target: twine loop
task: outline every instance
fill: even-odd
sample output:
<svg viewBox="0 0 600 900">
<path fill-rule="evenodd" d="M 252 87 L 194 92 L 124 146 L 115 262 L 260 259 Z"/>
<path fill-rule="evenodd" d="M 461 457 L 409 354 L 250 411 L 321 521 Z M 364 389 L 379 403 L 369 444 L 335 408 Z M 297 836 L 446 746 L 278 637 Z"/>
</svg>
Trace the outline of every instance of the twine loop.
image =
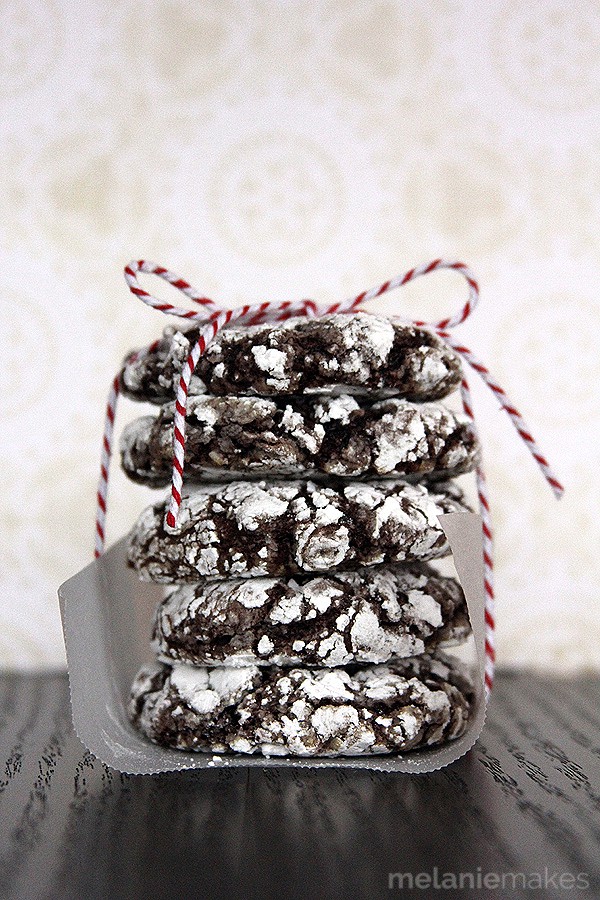
<svg viewBox="0 0 600 900">
<path fill-rule="evenodd" d="M 421 276 L 442 270 L 456 271 L 464 277 L 468 286 L 468 298 L 464 305 L 452 315 L 437 322 L 428 322 L 397 317 L 393 319 L 429 329 L 449 345 L 482 379 L 499 401 L 557 498 L 562 497 L 563 489 L 521 415 L 487 367 L 466 347 L 455 340 L 450 331 L 467 320 L 479 302 L 479 286 L 470 268 L 462 262 L 436 259 L 347 300 L 326 305 L 318 305 L 312 300 L 257 303 L 227 310 L 219 307 L 214 301 L 198 292 L 184 279 L 167 269 L 145 260 L 132 261 L 124 269 L 125 279 L 131 292 L 151 308 L 199 325 L 199 333 L 182 369 L 176 389 L 174 424 L 171 493 L 165 523 L 168 529 L 176 528 L 180 508 L 185 460 L 185 438 L 187 403 L 190 381 L 200 358 L 220 330 L 234 324 L 248 326 L 271 322 L 280 322 L 295 316 L 318 317 L 335 313 L 351 313 L 364 304 Z M 485 677 L 486 695 L 491 690 L 494 670 L 494 603 L 492 525 L 485 477 L 481 461 L 476 470 L 477 488 L 482 525 L 485 599 L 486 661 Z M 102 449 L 101 468 L 97 497 L 95 556 L 99 557 L 104 552 L 106 507 L 113 430 L 122 369 L 112 382 L 107 405 Z M 182 308 L 158 299 L 141 287 L 138 278 L 139 273 L 156 275 L 171 285 L 197 305 L 199 309 Z M 463 408 L 475 433 L 476 429 L 469 383 L 463 371 L 460 387 Z M 126 364 L 156 351 L 160 341 L 156 341 L 148 347 L 130 356 Z"/>
</svg>

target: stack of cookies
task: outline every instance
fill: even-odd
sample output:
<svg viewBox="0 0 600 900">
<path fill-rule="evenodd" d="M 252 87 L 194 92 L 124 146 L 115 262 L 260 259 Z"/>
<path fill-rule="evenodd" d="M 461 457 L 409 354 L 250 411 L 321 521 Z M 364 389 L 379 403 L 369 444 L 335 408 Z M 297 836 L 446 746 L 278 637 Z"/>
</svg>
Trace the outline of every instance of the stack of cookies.
<svg viewBox="0 0 600 900">
<path fill-rule="evenodd" d="M 133 723 L 154 742 L 187 751 L 261 753 L 268 755 L 329 756 L 394 753 L 442 743 L 463 734 L 472 710 L 473 690 L 464 670 L 442 648 L 466 640 L 471 628 L 459 582 L 438 573 L 428 562 L 450 552 L 438 515 L 468 508 L 453 478 L 475 467 L 479 449 L 468 420 L 438 402 L 458 387 L 461 365 L 453 352 L 430 331 L 362 312 L 228 329 L 219 333 L 200 360 L 189 390 L 184 494 L 176 528 L 165 528 L 166 499 L 143 511 L 130 536 L 129 562 L 142 578 L 172 586 L 157 610 L 153 639 L 157 663 L 143 668 L 133 685 L 130 712 Z M 135 420 L 122 435 L 122 465 L 131 479 L 155 488 L 170 484 L 175 384 L 198 331 L 167 329 L 154 352 L 125 365 L 121 387 L 129 397 L 158 404 L 160 413 Z"/>
</svg>

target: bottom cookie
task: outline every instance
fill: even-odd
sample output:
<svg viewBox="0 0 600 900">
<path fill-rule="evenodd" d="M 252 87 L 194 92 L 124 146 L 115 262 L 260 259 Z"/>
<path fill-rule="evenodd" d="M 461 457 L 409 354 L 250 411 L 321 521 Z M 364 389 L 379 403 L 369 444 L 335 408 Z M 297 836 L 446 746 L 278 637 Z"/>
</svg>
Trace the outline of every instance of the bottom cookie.
<svg viewBox="0 0 600 900">
<path fill-rule="evenodd" d="M 352 756 L 397 753 L 441 744 L 463 735 L 473 708 L 473 687 L 463 666 L 442 653 L 376 666 L 338 668 L 326 670 L 261 668 L 253 666 L 243 668 L 172 666 L 157 663 L 143 667 L 133 684 L 129 712 L 132 723 L 156 744 L 187 751 L 314 757 Z"/>
</svg>

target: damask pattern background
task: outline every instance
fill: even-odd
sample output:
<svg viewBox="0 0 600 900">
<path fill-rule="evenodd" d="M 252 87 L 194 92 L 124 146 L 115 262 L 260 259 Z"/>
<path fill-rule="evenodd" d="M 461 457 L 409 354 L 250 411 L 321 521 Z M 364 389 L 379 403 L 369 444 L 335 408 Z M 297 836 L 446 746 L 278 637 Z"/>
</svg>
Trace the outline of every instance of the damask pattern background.
<svg viewBox="0 0 600 900">
<path fill-rule="evenodd" d="M 166 321 L 133 300 L 122 281 L 122 266 L 131 258 L 146 257 L 174 269 L 224 305 L 266 299 L 343 299 L 437 255 L 465 259 L 482 281 L 482 305 L 462 330 L 463 341 L 487 362 L 524 414 L 568 488 L 558 505 L 491 396 L 474 384 L 496 526 L 499 662 L 572 670 L 600 665 L 600 494 L 599 463 L 600 187 L 600 16 L 592 0 L 545 0 L 533 5 L 510 0 L 377 0 L 373 2 L 245 0 L 5 0 L 0 6 L 0 144 L 4 176 L 0 200 L 0 298 L 4 336 L 0 395 L 3 479 L 1 560 L 0 665 L 29 667 L 64 664 L 55 587 L 90 560 L 100 433 L 107 386 L 127 350 L 153 340 Z M 441 316 L 464 302 L 463 282 L 441 273 L 371 305 L 373 309 L 422 318 Z M 109 514 L 109 540 L 123 534 L 152 495 L 126 481 L 114 465 Z M 123 402 L 120 425 L 143 410 Z"/>
</svg>

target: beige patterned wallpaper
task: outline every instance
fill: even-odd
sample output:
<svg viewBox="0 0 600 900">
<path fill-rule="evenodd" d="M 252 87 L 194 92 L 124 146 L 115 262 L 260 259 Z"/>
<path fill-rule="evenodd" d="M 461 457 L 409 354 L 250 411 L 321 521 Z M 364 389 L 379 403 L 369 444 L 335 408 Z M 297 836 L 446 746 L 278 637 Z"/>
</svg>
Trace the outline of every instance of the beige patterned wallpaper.
<svg viewBox="0 0 600 900">
<path fill-rule="evenodd" d="M 130 298 L 120 272 L 130 257 L 144 256 L 176 270 L 225 305 L 260 299 L 341 299 L 438 255 L 463 258 L 474 267 L 482 283 L 483 303 L 461 334 L 514 396 L 568 488 L 558 505 L 492 398 L 477 386 L 476 399 L 485 444 L 497 534 L 499 661 L 571 670 L 600 665 L 600 481 L 598 473 L 600 434 L 600 238 L 600 16 L 592 0 L 544 0 L 530 5 L 511 0 L 466 0 L 343 2 L 339 0 L 169 0 L 4 0 L 0 7 L 0 145 L 4 178 L 0 198 L 0 302 L 2 306 L 2 499 L 0 665 L 31 667 L 64 662 L 55 587 L 90 559 L 102 409 L 108 384 L 126 350 L 154 338 L 165 321 Z M 423 318 L 453 309 L 464 300 L 463 282 L 455 276 L 440 273 L 373 307 Z M 124 532 L 150 496 L 144 489 L 127 484 L 115 466 L 108 526 L 113 540 Z M 121 424 L 141 410 L 123 403 Z"/>
</svg>

